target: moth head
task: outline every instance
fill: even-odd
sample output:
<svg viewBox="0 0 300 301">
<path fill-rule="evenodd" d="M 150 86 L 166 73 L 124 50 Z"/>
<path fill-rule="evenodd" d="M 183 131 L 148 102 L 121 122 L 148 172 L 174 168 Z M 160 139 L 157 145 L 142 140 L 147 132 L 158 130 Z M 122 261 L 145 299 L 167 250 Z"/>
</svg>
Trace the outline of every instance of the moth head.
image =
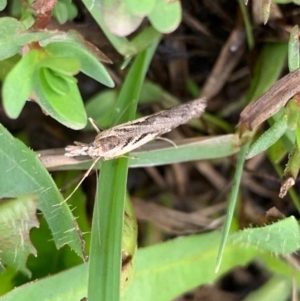
<svg viewBox="0 0 300 301">
<path fill-rule="evenodd" d="M 120 156 L 119 155 L 121 145 L 120 140 L 117 136 L 109 136 L 107 137 L 103 137 L 95 140 L 94 142 L 90 143 L 87 152 L 88 155 L 95 158 L 98 157 L 102 157 L 105 159 L 109 159 Z"/>
</svg>

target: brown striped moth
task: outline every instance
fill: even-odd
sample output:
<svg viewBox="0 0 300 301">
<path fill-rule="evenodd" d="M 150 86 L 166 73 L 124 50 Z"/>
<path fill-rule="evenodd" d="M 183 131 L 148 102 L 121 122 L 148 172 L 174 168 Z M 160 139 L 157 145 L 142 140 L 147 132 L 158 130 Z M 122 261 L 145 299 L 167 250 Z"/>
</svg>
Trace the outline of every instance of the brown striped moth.
<svg viewBox="0 0 300 301">
<path fill-rule="evenodd" d="M 186 123 L 192 119 L 199 117 L 204 112 L 206 105 L 206 101 L 204 98 L 200 98 L 156 113 L 151 115 L 147 116 L 115 126 L 109 129 L 100 132 L 96 129 L 98 133 L 93 142 L 89 144 L 74 142 L 74 145 L 70 145 L 65 148 L 65 156 L 71 157 L 82 156 L 89 156 L 96 160 L 94 162 L 78 185 L 79 186 L 84 179 L 100 159 L 107 160 L 113 159 L 121 156 L 172 130 L 182 124 Z"/>
</svg>

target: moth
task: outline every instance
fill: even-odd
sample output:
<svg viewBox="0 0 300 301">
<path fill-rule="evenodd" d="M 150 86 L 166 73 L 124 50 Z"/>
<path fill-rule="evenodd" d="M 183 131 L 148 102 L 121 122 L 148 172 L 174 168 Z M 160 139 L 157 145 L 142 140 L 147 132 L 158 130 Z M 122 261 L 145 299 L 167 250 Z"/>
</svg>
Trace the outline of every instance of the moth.
<svg viewBox="0 0 300 301">
<path fill-rule="evenodd" d="M 200 98 L 159 112 L 136 120 L 121 124 L 101 132 L 97 135 L 92 143 L 86 144 L 78 142 L 74 142 L 75 145 L 70 145 L 65 148 L 65 156 L 72 157 L 83 155 L 92 157 L 93 159 L 102 158 L 103 160 L 107 160 L 119 157 L 160 136 L 168 132 L 182 124 L 186 123 L 192 119 L 199 117 L 204 111 L 206 106 L 206 102 L 204 98 Z"/>
<path fill-rule="evenodd" d="M 83 180 L 88 174 L 98 161 L 99 159 L 108 160 L 119 157 L 158 137 L 187 122 L 202 115 L 206 106 L 206 102 L 205 98 L 201 98 L 163 110 L 154 114 L 121 124 L 101 132 L 95 127 L 98 133 L 93 142 L 88 144 L 78 142 L 74 142 L 74 145 L 70 145 L 65 148 L 65 156 L 71 157 L 82 156 L 88 156 L 94 159 L 94 162 L 78 185 L 79 186 Z"/>
</svg>

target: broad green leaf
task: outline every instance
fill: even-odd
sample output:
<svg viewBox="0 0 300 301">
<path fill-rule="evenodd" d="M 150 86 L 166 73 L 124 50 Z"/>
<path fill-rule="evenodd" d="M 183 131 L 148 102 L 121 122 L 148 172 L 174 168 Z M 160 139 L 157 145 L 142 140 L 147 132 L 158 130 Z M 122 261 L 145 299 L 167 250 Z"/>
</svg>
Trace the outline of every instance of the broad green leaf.
<svg viewBox="0 0 300 301">
<path fill-rule="evenodd" d="M 43 68 L 38 68 L 33 76 L 34 80 L 34 84 L 33 91 L 37 98 L 39 104 L 50 116 L 66 126 L 75 129 L 81 129 L 85 126 L 87 122 L 87 118 L 86 114 L 79 90 L 76 83 L 68 82 L 68 87 L 69 93 L 63 95 L 58 93 L 53 90 L 47 81 L 43 72 Z"/>
<path fill-rule="evenodd" d="M 54 15 L 57 19 L 60 24 L 64 24 L 68 19 L 68 12 L 67 5 L 65 3 L 58 1 L 55 6 L 54 9 L 53 13 Z"/>
<path fill-rule="evenodd" d="M 215 259 L 220 239 L 220 233 L 216 232 L 211 233 L 182 237 L 170 240 L 166 242 L 138 250 L 137 255 L 137 264 L 135 278 L 132 284 L 121 299 L 121 301 L 161 301 L 172 300 L 179 295 L 191 289 L 204 284 L 211 284 L 235 266 L 247 264 L 254 259 L 262 256 L 262 252 L 256 250 L 250 247 L 246 248 L 241 245 L 229 243 L 224 252 L 224 260 L 219 274 L 214 272 Z M 87 265 L 84 264 L 60 273 L 17 288 L 16 289 L 0 298 L 0 301 L 12 301 L 24 299 L 44 300 L 53 301 L 61 299 L 68 301 L 80 300 L 87 295 Z M 289 267 L 285 267 L 288 272 L 290 272 Z M 275 262 L 280 261 L 276 257 Z"/>
<path fill-rule="evenodd" d="M 144 17 L 143 15 L 138 15 L 132 14 L 127 5 L 126 1 L 112 0 L 103 0 L 101 7 L 101 13 L 105 24 L 108 29 L 114 34 L 118 36 L 126 36 L 134 32 L 138 28 L 142 21 Z"/>
<path fill-rule="evenodd" d="M 269 225 L 262 227 L 254 228 L 250 228 L 237 232 L 233 234 L 229 237 L 230 241 L 235 243 L 244 244 L 246 248 L 251 246 L 263 252 L 270 252 L 276 255 L 283 255 L 290 254 L 297 251 L 300 247 L 300 236 L 299 227 L 296 219 L 293 216 L 279 221 Z"/>
<path fill-rule="evenodd" d="M 30 43 L 34 42 L 41 41 L 55 37 L 59 34 L 58 33 L 57 31 L 49 31 L 41 30 L 39 31 L 33 31 L 35 32 L 27 31 L 21 32 L 14 35 L 13 39 L 16 45 L 23 46 Z"/>
<path fill-rule="evenodd" d="M 15 42 L 14 38 L 17 33 L 23 31 L 27 30 L 26 29 L 23 24 L 16 19 L 9 17 L 3 17 L 1 18 L 0 19 L 0 60 L 2 60 L 10 57 L 14 55 L 20 51 L 22 47 Z"/>
<path fill-rule="evenodd" d="M 137 52 L 131 44 L 126 38 L 117 36 L 111 33 L 104 23 L 103 16 L 99 12 L 101 9 L 101 0 L 82 0 L 82 1 L 93 17 L 94 19 L 99 25 L 110 42 L 115 48 L 119 53 L 126 57 L 128 56 L 132 56 L 137 54 Z"/>
<path fill-rule="evenodd" d="M 62 57 L 68 57 L 73 56 L 79 60 L 81 65 L 80 70 L 87 75 L 93 78 L 103 84 L 109 87 L 114 87 L 114 83 L 109 74 L 101 62 L 98 61 L 96 57 L 83 47 L 79 44 L 68 42 L 58 42 L 49 44 L 45 47 L 46 51 L 55 56 Z"/>
<path fill-rule="evenodd" d="M 127 4 L 126 5 L 129 11 L 134 15 L 138 15 L 145 16 L 149 14 L 153 9 L 155 5 L 156 1 L 154 0 L 142 0 L 144 1 L 136 0 L 126 0 L 123 2 Z"/>
<path fill-rule="evenodd" d="M 162 33 L 168 33 L 172 32 L 177 28 L 181 21 L 182 16 L 182 12 L 181 5 L 180 1 L 157 0 L 154 8 L 148 17 L 153 27 L 157 30 Z"/>
<path fill-rule="evenodd" d="M 22 142 L 14 138 L 0 123 L 0 163 L 2 174 L 0 185 L 0 198 L 14 198 L 21 195 L 34 193 L 39 201 L 37 206 L 43 213 L 48 223 L 57 247 L 59 248 L 67 244 L 80 256 L 83 257 L 81 246 L 81 239 L 79 233 L 76 232 L 77 227 L 76 222 L 67 204 L 63 202 L 63 198 L 51 177 L 39 159 L 36 153 L 27 148 Z"/>
<path fill-rule="evenodd" d="M 4 109 L 7 115 L 11 118 L 17 118 L 20 114 L 29 96 L 32 91 L 33 85 L 32 77 L 35 69 L 39 61 L 39 55 L 38 51 L 32 50 L 27 53 L 13 68 L 9 73 L 5 79 L 3 84 L 2 93 L 3 103 Z"/>
<path fill-rule="evenodd" d="M 5 8 L 7 4 L 7 0 L 0 0 L 0 11 L 4 10 L 4 8 Z"/>
<path fill-rule="evenodd" d="M 11 57 L 4 60 L 0 61 L 0 81 L 3 82 L 5 78 L 8 74 L 19 61 L 20 61 L 21 57 L 20 55 L 15 55 Z"/>
<path fill-rule="evenodd" d="M 80 61 L 75 57 L 61 57 L 54 56 L 50 57 L 47 57 L 42 60 L 39 65 L 40 67 L 44 67 L 49 68 L 59 73 L 61 73 L 65 75 L 74 75 L 78 73 L 80 69 Z"/>
<path fill-rule="evenodd" d="M 33 227 L 39 227 L 39 223 L 36 216 L 37 204 L 36 195 L 25 195 L 15 199 L 0 200 L 0 271 L 4 264 L 21 271 L 30 277 L 31 273 L 26 266 L 27 257 L 31 254 L 36 255 L 36 251 L 30 240 L 29 233 Z"/>
<path fill-rule="evenodd" d="M 70 93 L 70 89 L 69 82 L 65 80 L 63 76 L 61 76 L 57 73 L 48 68 L 41 68 L 40 72 L 42 73 L 44 78 L 45 78 L 45 81 L 50 88 L 51 89 L 56 93 L 63 96 L 64 95 L 68 95 L 66 94 Z"/>
</svg>

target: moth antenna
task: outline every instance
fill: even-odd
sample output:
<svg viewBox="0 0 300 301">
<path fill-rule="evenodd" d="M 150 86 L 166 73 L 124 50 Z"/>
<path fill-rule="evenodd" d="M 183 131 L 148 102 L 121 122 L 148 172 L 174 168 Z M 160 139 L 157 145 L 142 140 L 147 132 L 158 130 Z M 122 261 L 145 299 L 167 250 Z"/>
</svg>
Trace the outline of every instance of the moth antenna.
<svg viewBox="0 0 300 301">
<path fill-rule="evenodd" d="M 175 144 L 176 143 L 171 140 L 167 138 L 163 137 L 157 137 L 154 139 L 162 140 L 167 142 L 171 144 L 176 148 L 177 148 L 179 147 Z"/>
<path fill-rule="evenodd" d="M 93 163 L 90 167 L 86 172 L 83 177 L 72 192 L 61 204 L 62 204 L 68 201 L 76 191 L 85 179 L 89 174 L 96 164 L 101 158 L 102 157 L 98 157 Z"/>
<path fill-rule="evenodd" d="M 92 118 L 88 118 L 91 124 L 99 135 L 100 131 L 100 130 L 97 126 Z"/>
</svg>

